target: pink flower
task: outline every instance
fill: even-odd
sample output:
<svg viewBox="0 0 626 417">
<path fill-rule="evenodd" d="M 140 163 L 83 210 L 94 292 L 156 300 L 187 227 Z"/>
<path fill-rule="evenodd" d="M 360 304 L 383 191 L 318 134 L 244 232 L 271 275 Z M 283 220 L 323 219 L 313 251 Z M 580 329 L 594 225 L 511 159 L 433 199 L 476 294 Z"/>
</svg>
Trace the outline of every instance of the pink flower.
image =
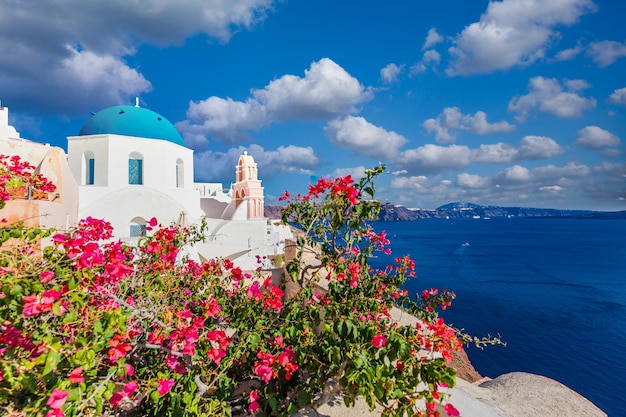
<svg viewBox="0 0 626 417">
<path fill-rule="evenodd" d="M 287 347 L 284 352 L 279 355 L 278 358 L 278 362 L 279 364 L 284 366 L 286 365 L 294 359 L 294 354 L 291 348 L 292 347 Z"/>
<path fill-rule="evenodd" d="M 252 414 L 256 414 L 260 406 L 258 402 L 252 402 L 250 404 L 249 403 L 248 412 Z"/>
<path fill-rule="evenodd" d="M 385 346 L 387 342 L 387 338 L 384 335 L 380 334 L 376 334 L 372 339 L 372 345 L 377 348 L 381 348 Z"/>
<path fill-rule="evenodd" d="M 263 381 L 267 383 L 268 382 L 272 379 L 273 373 L 272 368 L 266 365 L 262 364 L 258 364 L 254 367 L 254 371 L 256 375 L 260 377 Z"/>
<path fill-rule="evenodd" d="M 220 365 L 221 359 L 225 357 L 226 353 L 221 349 L 215 348 L 210 348 L 207 355 L 209 359 L 213 361 L 216 365 Z"/>
<path fill-rule="evenodd" d="M 255 299 L 255 300 L 259 299 L 262 295 L 259 282 L 255 281 L 248 289 L 246 293 L 247 293 L 247 295 Z"/>
<path fill-rule="evenodd" d="M 137 383 L 133 381 L 132 381 L 124 385 L 124 395 L 125 393 L 128 397 L 132 396 L 137 389 L 138 387 Z"/>
<path fill-rule="evenodd" d="M 153 227 L 157 226 L 158 222 L 156 218 L 154 217 L 152 217 L 148 222 L 148 224 L 152 227 Z"/>
<path fill-rule="evenodd" d="M 157 390 L 159 394 L 163 396 L 164 395 L 168 393 L 174 385 L 175 384 L 173 380 L 165 379 L 167 380 L 161 379 L 159 377 Z"/>
<path fill-rule="evenodd" d="M 250 403 L 248 409 L 249 413 L 253 414 L 257 414 L 256 413 L 260 406 L 257 400 L 260 398 L 258 390 L 252 390 L 249 395 L 249 401 Z"/>
<path fill-rule="evenodd" d="M 65 417 L 65 414 L 63 410 L 59 409 L 52 409 L 47 412 L 45 417 Z"/>
<path fill-rule="evenodd" d="M 65 402 L 67 398 L 69 392 L 65 392 L 57 388 L 56 388 L 52 391 L 51 395 L 46 404 L 52 408 L 53 409 L 59 409 Z"/>
<path fill-rule="evenodd" d="M 444 406 L 444 410 L 448 416 L 460 416 L 460 412 L 451 404 L 449 403 Z"/>
<path fill-rule="evenodd" d="M 125 396 L 124 395 L 122 392 L 116 392 L 114 393 L 113 393 L 109 400 L 109 402 L 113 407 L 116 410 L 119 405 L 119 404 Z"/>
<path fill-rule="evenodd" d="M 84 382 L 84 378 L 82 374 L 83 370 L 82 367 L 81 367 L 74 369 L 69 375 L 69 379 L 71 383 L 80 383 Z"/>
<path fill-rule="evenodd" d="M 126 363 L 128 364 L 125 364 L 126 370 L 126 376 L 128 376 L 130 377 L 134 375 L 134 367 L 130 364 Z"/>
<path fill-rule="evenodd" d="M 38 307 L 39 305 L 39 300 L 37 296 L 34 295 L 24 296 L 23 299 L 24 304 L 23 309 L 23 313 L 22 313 L 25 317 L 37 315 L 40 311 Z"/>
<path fill-rule="evenodd" d="M 115 362 L 119 359 L 125 356 L 126 356 L 127 352 L 131 350 L 131 346 L 127 344 L 118 344 L 109 349 L 108 353 L 109 359 L 111 362 Z"/>
<path fill-rule="evenodd" d="M 40 279 L 42 283 L 46 284 L 52 279 L 55 277 L 55 272 L 51 271 L 43 271 L 40 276 Z"/>
</svg>

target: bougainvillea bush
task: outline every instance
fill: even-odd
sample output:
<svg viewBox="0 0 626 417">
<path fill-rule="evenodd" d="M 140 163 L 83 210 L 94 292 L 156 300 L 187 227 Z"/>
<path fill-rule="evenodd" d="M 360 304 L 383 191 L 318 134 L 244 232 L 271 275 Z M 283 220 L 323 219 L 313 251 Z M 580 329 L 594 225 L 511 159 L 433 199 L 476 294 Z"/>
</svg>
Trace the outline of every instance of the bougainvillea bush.
<svg viewBox="0 0 626 417">
<path fill-rule="evenodd" d="M 111 225 L 102 219 L 85 218 L 70 232 L 32 230 L 17 224 L 0 224 L 3 247 L 0 253 L 0 414 L 11 416 L 226 416 L 237 415 L 284 416 L 323 400 L 327 392 L 340 388 L 346 405 L 353 405 L 356 397 L 362 395 L 371 407 L 382 406 L 384 416 L 459 414 L 439 390 L 455 385 L 455 372 L 448 366 L 453 351 L 462 346 L 456 332 L 445 325 L 436 312 L 437 306 L 449 304 L 451 294 L 428 290 L 412 301 L 401 285 L 413 275 L 414 262 L 403 256 L 384 270 L 372 270 L 367 261 L 377 251 L 389 251 L 385 233 L 374 233 L 368 222 L 379 213 L 374 197 L 373 177 L 384 169 L 380 167 L 370 171 L 357 184 L 349 177 L 318 181 L 303 195 L 285 197 L 284 219 L 302 230 L 295 243 L 295 257 L 287 262 L 285 281 L 273 278 L 270 270 L 243 271 L 225 258 L 199 264 L 185 257 L 181 248 L 206 238 L 203 224 L 191 227 L 161 226 L 152 218 L 147 236 L 133 246 L 111 239 Z M 389 317 L 393 306 L 402 306 L 419 319 L 418 325 L 400 326 Z M 38 253 L 33 248 L 44 234 L 55 243 Z"/>
<path fill-rule="evenodd" d="M 23 188 L 24 193 L 28 193 L 29 187 L 31 192 L 38 192 L 45 193 L 54 191 L 57 187 L 42 175 L 36 171 L 36 167 L 31 164 L 27 161 L 22 160 L 18 155 L 11 156 L 0 154 L 0 210 L 4 207 L 7 201 L 12 200 L 11 189 Z"/>
</svg>

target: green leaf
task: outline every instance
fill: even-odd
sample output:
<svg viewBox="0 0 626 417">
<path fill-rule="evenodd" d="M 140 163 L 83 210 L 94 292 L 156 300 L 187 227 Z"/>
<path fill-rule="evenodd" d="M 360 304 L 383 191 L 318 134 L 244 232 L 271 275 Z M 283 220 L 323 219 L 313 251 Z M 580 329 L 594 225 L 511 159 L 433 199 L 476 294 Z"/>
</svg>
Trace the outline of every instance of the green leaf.
<svg viewBox="0 0 626 417">
<path fill-rule="evenodd" d="M 79 400 L 81 396 L 81 389 L 78 387 L 75 388 L 70 390 L 68 395 L 67 400 L 68 401 L 74 402 Z"/>
<path fill-rule="evenodd" d="M 17 284 L 15 284 L 11 289 L 10 294 L 14 296 L 22 293 L 23 292 L 23 288 L 21 285 Z"/>
<path fill-rule="evenodd" d="M 61 356 L 59 352 L 55 351 L 50 351 L 47 355 L 45 362 L 44 369 L 42 373 L 44 376 L 55 370 L 58 364 L 61 359 Z"/>
<path fill-rule="evenodd" d="M 278 403 L 277 405 L 277 401 L 275 397 L 271 397 L 268 401 L 268 403 L 270 407 L 272 410 L 276 410 Z"/>
<path fill-rule="evenodd" d="M 150 396 L 151 401 L 154 403 L 158 403 L 159 400 L 161 396 L 160 395 L 158 391 L 155 390 L 151 392 L 149 396 Z"/>
</svg>

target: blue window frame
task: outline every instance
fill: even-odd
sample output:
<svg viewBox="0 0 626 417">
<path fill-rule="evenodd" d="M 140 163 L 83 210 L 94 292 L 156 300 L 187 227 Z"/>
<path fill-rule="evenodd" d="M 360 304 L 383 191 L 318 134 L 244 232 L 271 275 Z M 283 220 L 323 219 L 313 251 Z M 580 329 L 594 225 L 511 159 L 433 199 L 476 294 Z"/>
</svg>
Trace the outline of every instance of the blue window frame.
<svg viewBox="0 0 626 417">
<path fill-rule="evenodd" d="M 87 179 L 86 184 L 89 185 L 93 185 L 95 182 L 95 160 L 94 158 L 90 158 L 89 160 L 88 158 L 88 166 Z"/>
<path fill-rule="evenodd" d="M 144 223 L 143 225 L 137 224 L 131 224 L 130 227 L 130 237 L 138 237 L 145 236 L 146 234 L 146 226 Z"/>
<path fill-rule="evenodd" d="M 138 185 L 143 185 L 143 168 L 142 166 L 143 160 L 133 158 L 129 158 L 129 184 Z"/>
</svg>

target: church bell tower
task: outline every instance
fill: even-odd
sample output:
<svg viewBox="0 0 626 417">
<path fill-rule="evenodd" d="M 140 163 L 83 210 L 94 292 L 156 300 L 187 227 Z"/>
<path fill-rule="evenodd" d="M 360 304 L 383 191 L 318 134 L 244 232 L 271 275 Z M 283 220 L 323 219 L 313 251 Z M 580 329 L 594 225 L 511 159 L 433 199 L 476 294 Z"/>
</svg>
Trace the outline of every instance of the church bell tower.
<svg viewBox="0 0 626 417">
<path fill-rule="evenodd" d="M 247 206 L 247 219 L 264 219 L 264 192 L 261 186 L 261 182 L 258 178 L 257 165 L 252 157 L 246 151 L 239 158 L 236 170 L 236 181 L 233 185 L 235 204 L 238 208 L 244 201 Z"/>
</svg>

